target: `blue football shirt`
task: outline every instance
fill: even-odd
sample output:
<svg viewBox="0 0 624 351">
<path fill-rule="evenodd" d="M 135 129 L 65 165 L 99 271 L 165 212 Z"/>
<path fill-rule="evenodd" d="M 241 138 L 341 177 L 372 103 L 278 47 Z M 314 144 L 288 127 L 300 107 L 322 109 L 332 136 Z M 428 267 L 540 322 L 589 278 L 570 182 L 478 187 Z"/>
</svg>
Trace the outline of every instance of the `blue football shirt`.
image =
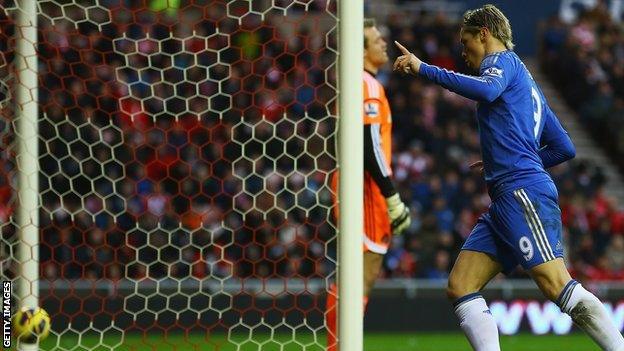
<svg viewBox="0 0 624 351">
<path fill-rule="evenodd" d="M 544 181 L 553 181 L 545 169 L 574 157 L 575 152 L 574 147 L 568 135 L 548 105 L 542 93 L 524 64 L 514 52 L 508 50 L 486 56 L 481 63 L 479 76 L 471 76 L 458 73 L 423 63 L 420 69 L 420 75 L 448 89 L 468 98 L 478 101 L 477 114 L 485 177 L 492 200 L 504 193 L 532 184 Z"/>
</svg>

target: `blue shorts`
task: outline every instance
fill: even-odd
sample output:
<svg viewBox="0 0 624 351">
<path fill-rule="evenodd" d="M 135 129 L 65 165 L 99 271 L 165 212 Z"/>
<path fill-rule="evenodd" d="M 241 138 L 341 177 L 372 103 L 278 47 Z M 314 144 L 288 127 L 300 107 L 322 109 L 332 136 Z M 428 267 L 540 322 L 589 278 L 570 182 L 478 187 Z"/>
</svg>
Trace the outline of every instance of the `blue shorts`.
<svg viewBox="0 0 624 351">
<path fill-rule="evenodd" d="M 558 205 L 558 194 L 555 185 L 551 182 L 541 182 L 502 195 L 494 200 L 486 213 L 480 216 L 477 223 L 461 249 L 482 252 L 493 256 L 503 267 L 503 272 L 508 275 L 519 263 L 524 269 L 529 269 L 540 264 L 563 256 L 563 249 L 561 239 L 562 226 L 560 209 Z"/>
</svg>

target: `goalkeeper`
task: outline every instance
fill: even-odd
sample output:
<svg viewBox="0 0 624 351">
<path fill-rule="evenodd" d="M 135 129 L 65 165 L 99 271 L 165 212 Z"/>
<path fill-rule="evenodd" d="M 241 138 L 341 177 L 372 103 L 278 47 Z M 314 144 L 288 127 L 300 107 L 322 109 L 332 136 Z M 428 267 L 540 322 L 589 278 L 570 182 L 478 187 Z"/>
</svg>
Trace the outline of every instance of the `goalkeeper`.
<svg viewBox="0 0 624 351">
<path fill-rule="evenodd" d="M 392 234 L 400 234 L 410 226 L 410 214 L 408 208 L 401 200 L 391 180 L 392 172 L 390 163 L 391 159 L 391 135 L 392 121 L 390 109 L 384 88 L 375 77 L 380 67 L 388 62 L 387 44 L 371 18 L 364 21 L 364 70 L 363 74 L 364 94 L 363 98 L 364 146 L 364 233 L 363 237 L 364 257 L 364 305 L 366 305 L 368 295 L 379 273 L 384 255 L 387 251 Z M 326 322 L 328 329 L 328 350 L 336 350 L 336 286 L 332 285 L 327 301 Z M 337 187 L 337 175 L 333 179 L 334 191 Z"/>
</svg>

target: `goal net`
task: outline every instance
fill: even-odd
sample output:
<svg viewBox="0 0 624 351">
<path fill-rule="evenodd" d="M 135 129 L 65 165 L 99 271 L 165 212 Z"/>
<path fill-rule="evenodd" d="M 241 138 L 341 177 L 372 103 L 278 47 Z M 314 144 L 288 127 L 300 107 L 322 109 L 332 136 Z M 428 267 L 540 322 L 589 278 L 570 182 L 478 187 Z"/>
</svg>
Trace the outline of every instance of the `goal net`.
<svg viewBox="0 0 624 351">
<path fill-rule="evenodd" d="M 0 180 L 0 278 L 15 282 L 13 294 L 14 309 L 27 298 L 49 311 L 53 330 L 39 349 L 81 350 L 325 350 L 324 295 L 336 272 L 336 229 L 331 213 L 334 205 L 330 177 L 335 168 L 337 25 L 336 2 L 305 0 L 220 1 L 216 0 L 36 0 L 37 21 L 36 58 L 24 67 L 35 74 L 37 88 L 24 95 L 25 83 L 15 39 L 26 28 L 17 21 L 21 1 L 5 1 L 0 17 L 0 142 L 2 173 Z M 29 118 L 37 133 L 28 140 L 19 130 Z M 35 241 L 23 240 L 20 228 L 35 227 Z M 21 206 L 27 198 L 36 199 L 36 211 L 24 211 Z M 34 117 L 24 113 L 24 106 L 35 101 L 39 110 Z M 22 169 L 29 155 L 39 171 Z M 23 100 L 15 99 L 21 88 Z"/>
</svg>

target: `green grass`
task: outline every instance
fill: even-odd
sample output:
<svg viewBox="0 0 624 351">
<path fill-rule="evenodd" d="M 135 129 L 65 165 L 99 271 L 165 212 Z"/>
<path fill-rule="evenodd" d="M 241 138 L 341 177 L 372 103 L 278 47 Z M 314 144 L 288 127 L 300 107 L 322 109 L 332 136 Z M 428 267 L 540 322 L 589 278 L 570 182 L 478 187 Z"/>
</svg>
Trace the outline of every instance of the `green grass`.
<svg viewBox="0 0 624 351">
<path fill-rule="evenodd" d="M 261 335 L 250 340 L 247 336 L 237 335 L 232 338 L 238 341 L 238 346 L 227 340 L 227 335 L 212 336 L 208 339 L 196 334 L 186 337 L 180 334 L 171 334 L 166 338 L 156 333 L 151 333 L 147 336 L 133 334 L 126 335 L 122 343 L 120 338 L 107 337 L 102 341 L 108 346 L 103 346 L 98 337 L 83 335 L 79 341 L 76 335 L 63 337 L 59 342 L 57 338 L 51 336 L 40 345 L 40 350 L 104 351 L 109 350 L 132 351 L 275 351 L 324 351 L 325 338 L 324 334 L 299 336 L 295 341 L 291 335 L 283 334 L 276 334 L 272 342 L 269 335 Z M 364 351 L 454 351 L 471 350 L 462 333 L 366 333 Z M 551 351 L 555 350 L 576 351 L 587 351 L 600 350 L 583 334 L 573 334 L 565 336 L 556 336 L 552 335 L 540 336 L 521 334 L 521 335 L 501 337 L 501 348 L 506 351 Z M 276 341 L 281 342 L 282 347 Z"/>
</svg>

